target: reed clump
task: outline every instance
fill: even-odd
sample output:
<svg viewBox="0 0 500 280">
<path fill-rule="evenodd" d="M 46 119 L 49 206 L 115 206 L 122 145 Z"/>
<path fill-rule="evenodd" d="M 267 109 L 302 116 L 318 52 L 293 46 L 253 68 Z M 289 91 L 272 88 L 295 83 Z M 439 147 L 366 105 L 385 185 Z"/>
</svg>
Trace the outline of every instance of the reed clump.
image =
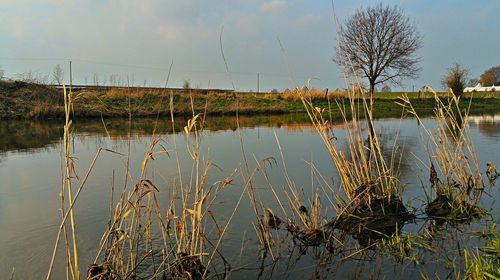
<svg viewBox="0 0 500 280">
<path fill-rule="evenodd" d="M 278 248 L 282 241 L 290 240 L 294 243 L 292 247 L 298 246 L 301 252 L 310 247 L 315 248 L 319 247 L 323 253 L 323 249 L 331 250 L 336 246 L 335 243 L 336 238 L 332 229 L 328 224 L 327 215 L 328 207 L 322 204 L 319 198 L 319 194 L 315 193 L 309 201 L 309 207 L 306 207 L 303 202 L 299 200 L 295 201 L 290 201 L 289 193 L 285 193 L 288 201 L 288 206 L 284 205 L 279 205 L 284 214 L 285 219 L 281 220 L 278 216 L 274 214 L 273 210 L 266 208 L 266 216 L 264 220 L 268 230 L 268 235 L 269 243 Z M 280 236 L 278 230 L 281 230 L 284 234 Z M 288 243 L 284 243 L 286 248 L 290 248 Z M 281 251 L 270 248 L 276 252 L 281 253 Z M 286 234 L 285 238 L 282 237 Z"/>
<path fill-rule="evenodd" d="M 435 195 L 434 199 L 428 203 L 425 211 L 428 216 L 435 218 L 443 218 L 451 220 L 467 220 L 471 218 L 484 216 L 485 212 L 480 206 L 481 197 L 484 189 L 483 177 L 475 148 L 472 141 L 468 123 L 469 109 L 462 111 L 459 105 L 460 98 L 454 97 L 443 100 L 434 92 L 436 106 L 434 120 L 434 127 L 430 127 L 420 118 L 408 97 L 402 97 L 400 103 L 409 113 L 415 117 L 420 127 L 423 131 L 422 140 L 426 144 L 425 148 L 429 162 L 429 180 L 432 191 Z"/>
<path fill-rule="evenodd" d="M 271 188 L 279 204 L 285 220 L 280 219 L 273 210 L 266 208 L 265 224 L 270 228 L 284 228 L 299 245 L 310 246 L 326 245 L 330 249 L 336 248 L 335 241 L 340 244 L 344 235 L 334 235 L 335 229 L 339 229 L 358 240 L 363 245 L 369 246 L 373 240 L 389 237 L 398 232 L 406 222 L 416 217 L 407 210 L 401 199 L 402 186 L 399 180 L 399 151 L 395 142 L 388 158 L 384 156 L 378 135 L 373 127 L 371 101 L 366 99 L 364 94 L 360 94 L 358 86 L 347 93 L 347 99 L 334 100 L 334 104 L 328 103 L 328 108 L 321 108 L 314 106 L 314 94 L 297 87 L 294 94 L 302 103 L 315 129 L 321 137 L 339 174 L 340 186 L 338 191 L 328 184 L 317 170 L 311 167 L 320 180 L 324 182 L 320 188 L 313 190 L 313 194 L 309 201 L 304 201 L 300 192 L 288 175 L 282 150 L 278 140 L 278 146 L 282 156 L 287 187 L 283 189 L 287 204 L 283 203 L 276 194 L 274 186 Z M 333 128 L 332 106 L 337 106 L 346 133 L 345 146 L 340 143 Z M 336 216 L 332 219 L 327 218 L 327 207 L 321 203 L 319 192 L 333 194 L 333 198 L 329 199 Z"/>
<path fill-rule="evenodd" d="M 265 208 L 266 214 L 264 218 L 264 224 L 270 229 L 284 229 L 290 234 L 293 239 L 294 243 L 305 246 L 310 246 L 315 247 L 323 244 L 327 244 L 332 236 L 332 232 L 329 227 L 325 227 L 325 216 L 324 209 L 320 201 L 318 192 L 313 196 L 313 200 L 311 204 L 310 210 L 305 206 L 296 193 L 292 192 L 292 196 L 289 192 L 285 191 L 285 195 L 287 199 L 290 211 L 283 213 L 287 216 L 285 222 L 277 216 L 271 208 Z M 268 239 L 273 241 L 272 231 L 266 231 L 269 235 Z M 281 208 L 285 211 L 282 204 Z"/>
<path fill-rule="evenodd" d="M 347 150 L 343 150 L 339 144 L 332 126 L 331 120 L 327 119 L 329 111 L 314 106 L 313 101 L 307 92 L 298 91 L 299 96 L 314 126 L 324 142 L 339 175 L 340 183 L 340 194 L 336 198 L 338 207 L 336 217 L 330 224 L 334 227 L 340 228 L 357 236 L 381 231 L 383 227 L 394 229 L 396 224 L 403 224 L 407 220 L 413 217 L 406 209 L 402 202 L 400 197 L 402 186 L 398 178 L 399 173 L 398 149 L 396 143 L 392 149 L 390 158 L 386 159 L 383 155 L 378 135 L 374 128 L 372 115 L 373 101 L 365 98 L 366 94 L 362 94 L 359 99 L 359 87 L 354 87 L 348 93 L 347 102 L 336 102 L 345 126 Z"/>
<path fill-rule="evenodd" d="M 125 155 L 106 149 L 99 149 L 89 169 L 83 178 L 79 178 L 76 172 L 75 158 L 71 153 L 71 140 L 73 128 L 72 110 L 74 97 L 72 91 L 68 93 L 64 90 L 65 111 L 64 142 L 64 170 L 61 188 L 61 223 L 54 248 L 52 259 L 46 279 L 52 279 L 52 273 L 60 239 L 64 240 L 67 279 L 134 279 L 146 277 L 150 279 L 206 279 L 210 266 L 215 269 L 215 260 L 224 264 L 224 274 L 230 269 L 229 263 L 225 260 L 219 249 L 230 222 L 241 200 L 241 196 L 225 226 L 219 225 L 211 209 L 219 194 L 232 182 L 232 174 L 222 180 L 209 184 L 212 162 L 203 155 L 200 148 L 202 137 L 201 133 L 203 125 L 199 114 L 193 113 L 184 129 L 186 148 L 192 164 L 188 178 L 184 180 L 175 137 L 173 149 L 168 150 L 160 143 L 162 139 L 153 132 L 152 140 L 141 164 L 140 178 L 130 185 L 133 172 L 130 171 L 131 112 L 133 108 L 129 108 L 129 154 Z M 127 157 L 123 186 L 116 199 L 114 182 L 111 188 L 110 217 L 99 244 L 93 263 L 86 270 L 86 277 L 82 271 L 78 254 L 76 221 L 74 206 L 102 150 Z M 178 175 L 172 179 L 171 196 L 166 206 L 160 203 L 158 193 L 165 190 L 153 182 L 154 171 L 150 170 L 150 163 L 162 155 L 174 155 L 178 169 Z M 175 122 L 171 112 L 172 131 L 175 132 Z M 173 107 L 173 96 L 170 95 L 170 106 Z M 80 186 L 75 190 L 74 184 L 77 180 Z"/>
<path fill-rule="evenodd" d="M 276 166 L 278 164 L 274 158 L 269 158 L 261 163 L 257 162 L 257 166 L 262 173 L 268 184 L 279 206 L 279 210 L 283 213 L 284 220 L 278 217 L 272 209 L 268 208 L 264 208 L 265 215 L 262 223 L 264 226 L 263 235 L 267 237 L 266 242 L 269 245 L 273 239 L 274 230 L 283 229 L 291 236 L 295 244 L 314 247 L 327 244 L 331 241 L 332 233 L 331 228 L 327 226 L 327 207 L 324 206 L 320 198 L 321 190 L 325 193 L 332 190 L 330 185 L 322 178 L 317 169 L 312 163 L 310 163 L 312 175 L 316 175 L 320 178 L 321 186 L 315 187 L 311 186 L 312 194 L 308 200 L 304 198 L 304 190 L 297 187 L 295 183 L 289 175 L 283 149 L 277 135 L 275 135 L 277 146 L 280 154 L 283 167 L 283 173 L 286 186 L 283 187 L 284 201 L 277 195 L 276 187 L 272 185 L 265 170 L 265 163 L 269 163 L 272 168 L 273 161 Z"/>
<path fill-rule="evenodd" d="M 294 216 L 297 216 L 300 223 L 296 222 L 291 222 L 286 225 L 286 229 L 292 236 L 294 240 L 298 241 L 301 245 L 310 246 L 317 246 L 328 243 L 332 235 L 332 233 L 329 228 L 324 228 L 324 220 L 322 215 L 322 207 L 317 193 L 314 197 L 315 203 L 312 204 L 311 213 L 303 204 L 296 210 L 294 209 Z"/>
<path fill-rule="evenodd" d="M 219 231 L 215 242 L 209 240 L 210 225 L 220 229 L 210 209 L 216 198 L 224 188 L 233 181 L 230 177 L 212 184 L 208 183 L 212 164 L 210 160 L 203 160 L 200 150 L 201 135 L 199 130 L 201 127 L 199 115 L 194 115 L 184 128 L 188 153 L 192 160 L 192 172 L 189 178 L 185 181 L 180 170 L 177 178 L 172 181 L 172 197 L 165 211 L 160 205 L 157 195 L 161 190 L 147 176 L 148 163 L 160 154 L 174 154 L 180 167 L 177 150 L 156 149 L 161 138 L 155 137 L 142 162 L 141 179 L 130 189 L 124 189 L 110 216 L 112 217 L 100 243 L 99 251 L 94 261 L 96 267 L 109 267 L 116 279 L 123 279 L 141 277 L 184 279 L 205 279 L 212 261 L 216 257 L 222 258 L 226 269 L 230 266 L 219 253 L 218 248 L 229 223 L 225 225 L 224 230 Z"/>
</svg>

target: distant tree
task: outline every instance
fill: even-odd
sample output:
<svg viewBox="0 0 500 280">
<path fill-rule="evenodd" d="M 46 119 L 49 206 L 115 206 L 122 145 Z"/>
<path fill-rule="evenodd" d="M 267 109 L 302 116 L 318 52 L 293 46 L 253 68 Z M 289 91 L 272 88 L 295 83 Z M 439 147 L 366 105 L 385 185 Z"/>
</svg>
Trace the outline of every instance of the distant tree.
<svg viewBox="0 0 500 280">
<path fill-rule="evenodd" d="M 64 75 L 64 71 L 60 65 L 58 63 L 54 68 L 52 75 L 53 77 L 53 81 L 59 85 L 60 85 L 63 83 Z"/>
<path fill-rule="evenodd" d="M 449 69 L 447 74 L 443 77 L 442 83 L 445 88 L 450 89 L 451 89 L 454 95 L 458 97 L 460 97 L 463 93 L 464 88 L 468 78 L 468 74 L 469 72 L 467 69 L 463 68 L 458 64 L 456 63 L 454 66 Z"/>
<path fill-rule="evenodd" d="M 37 72 L 28 71 L 18 75 L 18 80 L 19 80 L 26 83 L 39 84 L 48 84 L 50 75 L 43 75 Z"/>
<path fill-rule="evenodd" d="M 5 72 L 1 66 L 0 69 L 0 80 L 3 80 Z"/>
<path fill-rule="evenodd" d="M 480 82 L 482 86 L 491 86 L 495 84 L 497 80 L 492 70 L 486 70 L 480 77 L 479 82 Z"/>
<path fill-rule="evenodd" d="M 189 80 L 188 79 L 184 79 L 186 80 L 183 80 L 183 89 L 187 91 L 188 90 L 191 88 L 191 84 Z"/>
<path fill-rule="evenodd" d="M 93 74 L 93 83 L 95 86 L 99 86 L 99 81 L 100 83 L 99 78 L 99 74 L 95 72 Z"/>
<path fill-rule="evenodd" d="M 135 75 L 133 74 L 129 75 L 131 76 L 127 76 L 127 83 L 128 81 L 127 85 L 130 86 L 134 86 L 135 84 Z"/>
<path fill-rule="evenodd" d="M 370 96 L 372 101 L 375 85 L 385 83 L 399 83 L 402 78 L 415 78 L 420 70 L 418 66 L 419 58 L 415 56 L 416 52 L 422 45 L 422 40 L 413 22 L 403 14 L 402 10 L 396 7 L 384 6 L 380 4 L 376 6 L 358 10 L 340 27 L 339 46 L 334 61 L 350 73 L 360 74 L 368 79 Z"/>
<path fill-rule="evenodd" d="M 384 85 L 381 90 L 383 91 L 381 92 L 392 92 L 392 90 L 389 85 Z"/>
<path fill-rule="evenodd" d="M 114 76 L 113 74 L 109 76 L 109 84 L 110 86 L 114 86 L 118 85 L 116 84 L 117 78 L 116 80 L 115 74 Z"/>
<path fill-rule="evenodd" d="M 275 94 L 279 93 L 277 89 L 273 89 L 272 88 L 271 93 Z"/>
<path fill-rule="evenodd" d="M 495 84 L 496 85 L 500 84 L 500 66 L 494 66 L 496 67 L 491 67 L 491 68 L 485 71 L 486 72 L 490 71 L 491 72 L 493 73 L 496 79 Z"/>
</svg>

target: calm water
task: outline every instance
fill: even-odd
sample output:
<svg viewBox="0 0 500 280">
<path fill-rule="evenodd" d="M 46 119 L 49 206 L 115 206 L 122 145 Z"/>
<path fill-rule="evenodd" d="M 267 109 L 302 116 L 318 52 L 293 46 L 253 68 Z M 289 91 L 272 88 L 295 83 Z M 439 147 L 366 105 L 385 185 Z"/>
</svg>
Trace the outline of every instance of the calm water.
<svg viewBox="0 0 500 280">
<path fill-rule="evenodd" d="M 15 279 L 41 279 L 47 271 L 60 218 L 59 205 L 62 153 L 61 144 L 62 124 L 50 123 L 0 121 L 0 279 L 7 279 L 15 267 Z M 408 261 L 398 263 L 392 257 L 380 256 L 370 251 L 358 257 L 342 260 L 346 255 L 327 256 L 320 250 L 310 248 L 303 252 L 286 241 L 279 252 L 280 260 L 273 264 L 268 258 L 263 261 L 253 226 L 255 220 L 246 196 L 232 221 L 221 250 L 234 268 L 229 277 L 254 279 L 259 276 L 264 279 L 285 277 L 290 279 L 311 278 L 364 278 L 372 276 L 420 279 L 420 271 L 446 277 L 450 271 L 440 251 L 420 253 L 424 263 L 416 265 Z M 255 159 L 260 160 L 270 157 L 277 159 L 277 165 L 267 169 L 270 183 L 279 191 L 286 186 L 284 171 L 275 135 L 282 145 L 288 173 L 306 199 L 321 186 L 317 175 L 312 174 L 311 162 L 325 179 L 335 188 L 339 186 L 336 173 L 329 156 L 320 138 L 303 117 L 291 116 L 245 118 L 239 119 L 244 148 L 251 168 L 255 165 Z M 113 177 L 117 186 L 122 186 L 126 158 L 117 154 L 102 153 L 76 206 L 76 215 L 82 267 L 87 267 L 95 255 L 97 245 L 107 222 Z M 404 202 L 416 208 L 418 214 L 426 201 L 424 189 L 428 190 L 428 170 L 420 161 L 427 162 L 417 123 L 411 119 L 381 119 L 376 121 L 376 126 L 381 135 L 383 149 L 389 152 L 396 138 L 403 153 L 401 168 L 401 180 L 405 185 Z M 242 153 L 236 119 L 229 117 L 209 117 L 203 136 L 202 150 L 205 158 L 210 158 L 218 167 L 211 169 L 209 182 L 222 180 L 236 169 L 242 168 Z M 97 150 L 103 148 L 126 154 L 128 150 L 128 125 L 126 121 L 106 120 L 106 130 L 100 120 L 75 124 L 74 151 L 79 176 L 84 174 Z M 500 164 L 500 117 L 473 117 L 470 123 L 472 136 L 482 169 L 489 160 Z M 155 129 L 154 120 L 133 121 L 131 132 L 131 172 L 134 179 L 139 179 L 140 166 Z M 169 199 L 171 183 L 178 176 L 175 159 L 165 156 L 157 156 L 151 163 L 148 176 L 160 189 L 159 198 L 166 203 Z M 474 233 L 489 221 L 447 229 L 432 243 L 435 248 L 463 248 L 479 242 Z M 155 133 L 162 135 L 161 145 L 168 149 L 176 142 L 180 154 L 182 171 L 187 177 L 192 164 L 186 150 L 186 139 L 183 133 L 173 133 L 168 120 L 160 120 Z M 226 222 L 242 190 L 242 179 L 236 175 L 234 182 L 223 191 L 212 211 L 219 221 Z M 254 177 L 257 194 L 263 205 L 275 209 L 279 216 L 278 205 L 262 175 Z M 491 222 L 496 222 L 500 209 L 500 204 L 495 200 L 499 192 L 498 185 L 488 189 L 482 206 L 492 212 Z M 416 233 L 423 232 L 423 222 L 404 226 L 403 231 Z M 58 259 L 55 279 L 65 278 L 62 259 Z M 340 144 L 345 142 L 342 124 L 334 128 Z M 331 192 L 320 191 L 323 204 L 327 206 Z M 179 119 L 175 130 L 181 129 L 186 122 Z M 331 218 L 334 214 L 330 207 L 326 215 Z M 434 121 L 426 119 L 425 123 L 431 127 Z"/>
</svg>

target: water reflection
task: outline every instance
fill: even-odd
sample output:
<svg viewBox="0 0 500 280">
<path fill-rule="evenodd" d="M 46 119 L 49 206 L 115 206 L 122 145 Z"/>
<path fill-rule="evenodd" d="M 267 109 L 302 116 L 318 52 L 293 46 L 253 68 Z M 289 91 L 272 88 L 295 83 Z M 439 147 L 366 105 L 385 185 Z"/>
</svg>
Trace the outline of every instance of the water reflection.
<svg viewBox="0 0 500 280">
<path fill-rule="evenodd" d="M 494 115 L 492 116 L 473 116 L 469 117 L 470 124 L 473 126 L 477 126 L 479 130 L 484 135 L 486 135 L 490 137 L 499 137 L 500 133 L 500 115 Z"/>
<path fill-rule="evenodd" d="M 60 139 L 63 133 L 62 125 L 57 123 L 45 122 L 21 121 L 0 121 L 0 156 L 5 153 L 11 151 L 24 151 L 28 152 L 32 150 L 34 152 L 38 149 L 49 146 Z"/>
<path fill-rule="evenodd" d="M 142 118 L 140 119 L 133 119 L 130 125 L 127 119 L 88 120 L 75 122 L 74 127 L 75 133 L 81 136 L 107 136 L 112 140 L 122 140 L 127 138 L 130 130 L 130 135 L 136 138 L 143 136 L 149 136 L 154 133 L 162 135 L 182 131 L 187 122 L 187 118 L 176 118 L 173 126 L 169 119 L 160 119 Z M 0 121 L 0 156 L 10 151 L 29 152 L 37 152 L 37 149 L 48 147 L 60 140 L 63 134 L 63 122 L 55 122 L 16 121 Z M 311 131 L 311 127 L 308 122 L 307 116 L 300 114 L 297 115 L 291 114 L 289 115 L 249 116 L 239 116 L 239 125 L 244 128 L 267 127 L 283 128 L 288 131 L 293 131 L 300 132 L 306 130 Z M 223 131 L 230 130 L 235 131 L 238 126 L 236 116 L 208 116 L 203 124 L 203 128 L 209 131 Z"/>
<path fill-rule="evenodd" d="M 125 119 L 88 120 L 76 122 L 74 128 L 77 135 L 84 136 L 107 136 L 112 140 L 125 140 L 130 135 L 136 138 L 143 136 L 149 136 L 154 133 L 162 135 L 180 132 L 187 122 L 187 118 L 176 118 L 173 126 L 169 119 L 160 119 L 143 118 L 134 120 L 130 123 Z M 63 132 L 63 123 L 54 121 L 48 122 L 26 121 L 1 121 L 0 126 L 0 157 L 4 154 L 11 151 L 28 152 L 35 152 L 39 149 L 50 147 L 61 139 Z M 229 130 L 236 131 L 239 119 L 239 126 L 245 128 L 258 128 L 262 127 L 273 128 L 283 128 L 284 131 L 297 133 L 302 132 L 315 133 L 306 115 L 300 114 L 291 114 L 287 115 L 249 116 L 239 116 L 238 120 L 235 116 L 208 116 L 203 125 L 204 130 L 215 132 Z M 413 146 L 418 140 L 413 138 L 397 139 L 399 126 L 383 127 L 379 131 L 384 155 L 390 157 L 395 139 L 399 141 L 399 146 Z M 491 137 L 497 137 L 500 133 L 500 115 L 493 116 L 469 116 L 470 126 L 477 127 L 482 134 Z M 333 124 L 333 128 L 342 128 L 344 123 L 338 122 Z M 398 123 L 400 119 L 393 119 L 394 124 Z"/>
<path fill-rule="evenodd" d="M 60 155 L 59 146 L 62 133 L 61 124 L 56 122 L 2 121 L 0 125 L 0 157 L 5 158 L 0 164 L 0 251 L 10 254 L 0 254 L 0 271 L 8 272 L 15 266 L 17 279 L 38 279 L 47 269 L 47 257 L 51 251 L 59 219 L 58 200 L 60 177 Z M 349 257 L 361 249 L 358 240 L 353 240 L 347 250 L 337 255 L 325 250 L 283 246 L 282 260 L 276 263 L 260 257 L 252 223 L 252 213 L 245 201 L 234 218 L 222 250 L 227 257 L 235 262 L 230 277 L 254 279 L 260 275 L 262 279 L 287 277 L 295 279 L 316 277 L 325 278 L 363 278 L 380 275 L 420 279 L 420 270 L 426 270 L 431 275 L 446 276 L 447 271 L 436 265 L 395 265 L 393 259 L 385 258 L 371 249 Z M 274 137 L 275 132 L 283 147 L 290 177 L 308 199 L 313 192 L 310 167 L 303 161 L 312 161 L 325 178 L 334 178 L 334 187 L 338 188 L 337 176 L 323 144 L 304 115 L 287 115 L 283 116 L 239 116 L 247 154 L 260 159 L 271 157 L 280 158 Z M 109 186 L 115 180 L 116 185 L 121 185 L 123 159 L 113 154 L 99 160 L 77 207 L 78 224 L 81 238 L 82 258 L 91 260 L 95 253 L 94 249 L 106 224 L 110 197 Z M 428 169 L 415 168 L 416 157 L 426 158 L 415 120 L 383 119 L 376 121 L 384 156 L 389 157 L 397 139 L 402 154 L 401 179 L 407 187 L 403 198 L 405 205 L 409 200 L 414 207 L 422 209 L 424 194 L 421 186 L 427 182 Z M 118 152 L 127 153 L 129 123 L 125 120 L 108 119 L 88 121 L 75 123 L 75 156 L 82 175 L 98 147 L 115 148 Z M 203 144 L 210 148 L 214 161 L 222 171 L 214 170 L 213 180 L 241 165 L 241 154 L 238 135 L 232 131 L 238 128 L 236 118 L 228 116 L 218 117 L 208 116 L 204 127 L 207 131 Z M 153 133 L 164 135 L 166 145 L 171 142 L 172 124 L 168 119 L 161 119 L 156 125 L 153 119 L 137 119 L 132 121 L 130 133 L 132 137 L 131 162 L 133 170 L 140 170 L 140 164 Z M 471 130 L 481 166 L 500 157 L 500 152 L 492 149 L 500 135 L 499 118 L 471 118 Z M 162 201 L 168 201 L 169 187 L 167 183 L 177 170 L 175 160 L 156 158 L 153 165 Z M 241 191 L 242 184 L 236 179 L 213 209 L 218 218 L 225 219 Z M 445 234 L 433 233 L 433 246 L 444 248 L 459 244 L 472 245 L 467 235 L 457 233 L 456 240 Z M 269 193 L 265 180 L 255 180 L 264 204 L 277 209 L 274 196 Z M 285 183 L 281 167 L 269 170 L 269 181 L 281 188 Z M 500 206 L 491 200 L 497 195 L 493 192 L 485 208 L 492 210 L 494 216 L 498 215 Z M 333 126 L 340 143 L 346 141 L 342 123 Z M 422 232 L 421 224 L 406 224 L 402 230 L 415 233 Z M 186 123 L 186 119 L 176 119 L 174 131 L 181 131 Z M 427 252 L 426 259 L 438 259 L 442 255 Z M 189 171 L 190 165 L 181 161 L 181 168 Z M 182 137 L 178 137 L 178 147 L 185 147 Z M 471 232 L 464 225 L 456 231 Z M 181 149 L 180 156 L 188 158 L 187 153 Z M 8 278 L 5 273 L 0 273 L 0 278 Z M 416 197 L 423 201 L 411 202 Z M 328 213 L 330 219 L 334 213 Z"/>
</svg>

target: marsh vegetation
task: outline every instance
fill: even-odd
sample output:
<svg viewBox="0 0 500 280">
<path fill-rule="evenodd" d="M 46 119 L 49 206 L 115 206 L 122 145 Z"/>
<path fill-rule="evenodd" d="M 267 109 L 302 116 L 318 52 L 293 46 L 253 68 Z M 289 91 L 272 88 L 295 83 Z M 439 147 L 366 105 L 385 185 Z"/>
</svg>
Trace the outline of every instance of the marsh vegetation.
<svg viewBox="0 0 500 280">
<path fill-rule="evenodd" d="M 379 120 L 364 115 L 363 107 L 370 103 L 363 99 L 333 100 L 326 108 L 316 107 L 311 93 L 296 91 L 308 115 L 278 117 L 210 117 L 193 110 L 190 118 L 162 117 L 142 121 L 138 119 L 81 121 L 68 117 L 62 129 L 60 123 L 12 122 L 6 130 L 18 131 L 1 153 L 8 173 L 17 170 L 10 164 L 17 151 L 24 151 L 26 160 L 34 153 L 58 162 L 58 150 L 62 149 L 61 202 L 44 215 L 54 215 L 59 207 L 62 221 L 57 228 L 55 217 L 43 235 L 51 241 L 59 230 L 59 245 L 45 244 L 31 245 L 33 252 L 55 252 L 50 278 L 130 279 L 258 277 L 271 278 L 284 274 L 290 277 L 334 277 L 363 278 L 378 275 L 404 275 L 412 278 L 429 277 L 496 277 L 498 273 L 498 231 L 495 226 L 499 207 L 495 199 L 498 186 L 493 165 L 498 153 L 493 147 L 499 132 L 498 122 L 485 120 L 477 125 L 469 119 L 469 112 L 456 105 L 456 99 L 435 97 L 435 116 L 420 117 L 409 98 L 399 99 L 401 118 Z M 29 261 L 35 267 L 25 270 L 18 263 L 25 258 L 20 257 L 15 262 L 14 279 L 39 275 L 46 270 L 49 259 Z M 40 171 L 54 175 L 43 180 L 42 197 L 54 192 L 47 192 L 57 181 L 57 170 L 49 170 L 48 165 Z M 67 117 L 71 116 L 71 92 L 66 94 Z M 16 225 L 5 218 L 1 223 L 16 229 Z M 371 137 L 367 122 L 372 122 L 375 132 Z M 172 106 L 174 97 L 168 97 L 166 106 Z M 333 112 L 342 112 L 334 120 Z"/>
<path fill-rule="evenodd" d="M 459 76 L 460 86 L 443 93 L 385 93 L 375 94 L 375 86 L 415 76 L 419 69 L 415 52 L 421 47 L 421 36 L 400 9 L 380 5 L 358 11 L 341 27 L 337 61 L 344 69 L 348 89 L 334 92 L 319 90 L 309 84 L 283 93 L 241 93 L 192 89 L 189 80 L 178 90 L 122 87 L 75 91 L 63 85 L 63 89 L 22 82 L 0 82 L 3 91 L 0 117 L 12 119 L 54 119 L 52 124 L 30 121 L 5 122 L 0 125 L 1 137 L 0 163 L 3 178 L 8 178 L 0 190 L 7 198 L 0 197 L 0 221 L 2 240 L 17 240 L 12 243 L 0 242 L 0 250 L 15 253 L 0 257 L 0 264 L 4 271 L 13 267 L 10 278 L 83 279 L 132 279 L 325 278 L 417 278 L 500 279 L 500 235 L 497 225 L 500 205 L 497 201 L 499 174 L 497 170 L 499 126 L 498 115 L 484 125 L 487 114 L 498 112 L 500 99 L 494 93 L 462 95 L 464 75 Z M 358 75 L 363 74 L 369 81 L 369 91 L 364 90 Z M 223 52 L 221 31 L 220 48 L 227 72 L 229 67 Z M 482 113 L 477 123 L 473 121 L 475 113 Z M 276 117 L 270 113 L 294 113 Z"/>
</svg>

